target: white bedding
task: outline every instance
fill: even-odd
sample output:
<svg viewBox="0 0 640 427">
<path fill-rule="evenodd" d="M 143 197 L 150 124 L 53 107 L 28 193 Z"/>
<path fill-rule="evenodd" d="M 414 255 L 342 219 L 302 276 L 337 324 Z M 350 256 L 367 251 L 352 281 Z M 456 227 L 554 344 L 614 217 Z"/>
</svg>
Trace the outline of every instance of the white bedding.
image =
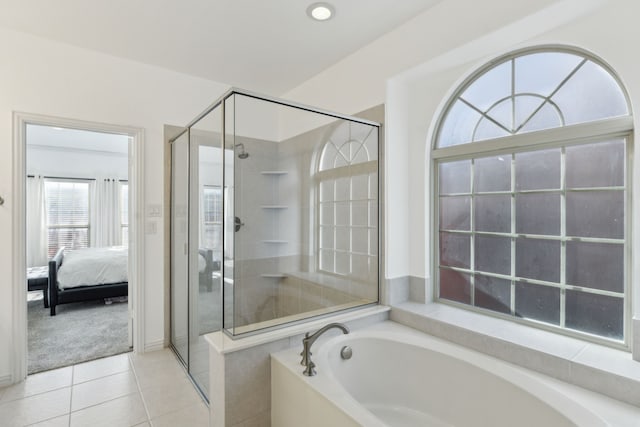
<svg viewBox="0 0 640 427">
<path fill-rule="evenodd" d="M 120 246 L 118 247 L 88 248 L 71 251 L 65 253 L 62 265 L 58 271 L 58 285 L 61 290 L 75 287 L 115 283 L 128 282 L 128 248 Z"/>
</svg>

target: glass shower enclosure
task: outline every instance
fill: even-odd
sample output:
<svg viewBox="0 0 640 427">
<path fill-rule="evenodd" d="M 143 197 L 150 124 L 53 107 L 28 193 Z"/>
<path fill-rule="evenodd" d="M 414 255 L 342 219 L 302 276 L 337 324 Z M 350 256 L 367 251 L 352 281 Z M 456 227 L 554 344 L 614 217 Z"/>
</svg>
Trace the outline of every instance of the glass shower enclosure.
<svg viewBox="0 0 640 427">
<path fill-rule="evenodd" d="M 379 123 L 324 111 L 232 88 L 172 140 L 171 219 L 171 344 L 204 395 L 208 395 L 208 348 L 203 339 L 204 334 L 221 330 L 233 339 L 316 317 L 379 303 Z"/>
</svg>

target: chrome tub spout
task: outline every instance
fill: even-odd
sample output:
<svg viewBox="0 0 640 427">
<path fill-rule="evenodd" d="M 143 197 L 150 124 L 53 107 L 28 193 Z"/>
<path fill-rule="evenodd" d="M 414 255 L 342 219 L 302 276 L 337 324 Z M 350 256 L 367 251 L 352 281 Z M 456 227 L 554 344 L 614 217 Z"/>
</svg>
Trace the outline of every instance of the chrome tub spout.
<svg viewBox="0 0 640 427">
<path fill-rule="evenodd" d="M 329 330 L 334 328 L 339 329 L 345 334 L 349 334 L 349 330 L 346 325 L 339 323 L 330 323 L 314 333 L 310 335 L 310 333 L 306 333 L 302 341 L 303 345 L 303 350 L 300 355 L 302 356 L 301 365 L 306 367 L 303 373 L 306 376 L 312 376 L 316 375 L 315 364 L 311 359 L 311 346 L 322 334 Z"/>
</svg>

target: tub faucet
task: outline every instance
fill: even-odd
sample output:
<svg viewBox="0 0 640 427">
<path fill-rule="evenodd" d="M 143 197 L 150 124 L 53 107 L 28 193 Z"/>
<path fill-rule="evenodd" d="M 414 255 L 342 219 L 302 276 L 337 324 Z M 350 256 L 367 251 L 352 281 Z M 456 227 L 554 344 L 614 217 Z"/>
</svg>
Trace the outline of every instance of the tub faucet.
<svg viewBox="0 0 640 427">
<path fill-rule="evenodd" d="M 303 350 L 300 355 L 302 356 L 301 365 L 306 367 L 303 373 L 306 376 L 312 376 L 316 375 L 315 364 L 311 359 L 311 345 L 325 332 L 334 328 L 340 329 L 344 334 L 348 334 L 349 330 L 347 326 L 340 323 L 330 323 L 311 335 L 308 331 L 302 341 L 303 345 Z"/>
</svg>

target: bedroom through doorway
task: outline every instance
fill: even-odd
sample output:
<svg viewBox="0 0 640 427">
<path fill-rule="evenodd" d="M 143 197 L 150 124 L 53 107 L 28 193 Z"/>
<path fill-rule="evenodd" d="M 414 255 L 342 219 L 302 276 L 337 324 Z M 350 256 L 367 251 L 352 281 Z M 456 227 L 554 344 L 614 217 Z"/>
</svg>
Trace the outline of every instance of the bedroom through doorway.
<svg viewBox="0 0 640 427">
<path fill-rule="evenodd" d="M 129 290 L 130 263 L 129 258 L 130 237 L 129 156 L 132 139 L 130 135 L 40 124 L 26 123 L 25 128 L 25 194 L 27 317 L 27 375 L 132 351 L 133 337 Z"/>
</svg>

